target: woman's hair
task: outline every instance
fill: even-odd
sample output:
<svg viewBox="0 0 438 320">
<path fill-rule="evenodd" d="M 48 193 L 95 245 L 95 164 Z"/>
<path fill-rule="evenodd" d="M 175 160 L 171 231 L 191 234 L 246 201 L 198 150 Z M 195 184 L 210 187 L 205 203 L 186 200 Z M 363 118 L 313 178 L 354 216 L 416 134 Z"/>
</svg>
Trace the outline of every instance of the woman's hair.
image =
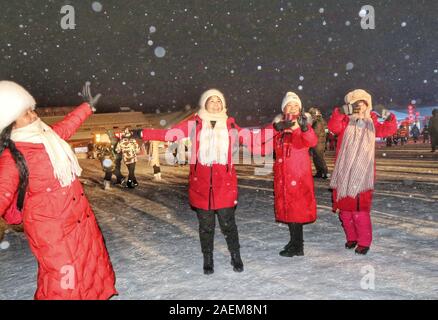
<svg viewBox="0 0 438 320">
<path fill-rule="evenodd" d="M 0 156 L 7 147 L 9 149 L 18 169 L 19 173 L 19 182 L 18 193 L 17 206 L 19 210 L 22 210 L 24 202 L 25 194 L 27 189 L 28 183 L 29 173 L 25 158 L 21 152 L 16 148 L 15 143 L 10 139 L 11 135 L 13 124 L 11 124 L 2 131 L 0 135 Z"/>
</svg>

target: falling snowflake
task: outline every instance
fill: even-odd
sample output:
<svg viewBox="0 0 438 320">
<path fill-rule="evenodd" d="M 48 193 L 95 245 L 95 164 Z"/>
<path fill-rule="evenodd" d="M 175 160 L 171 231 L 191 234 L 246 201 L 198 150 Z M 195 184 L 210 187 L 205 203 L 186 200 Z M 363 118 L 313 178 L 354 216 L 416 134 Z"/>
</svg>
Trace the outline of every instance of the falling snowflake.
<svg viewBox="0 0 438 320">
<path fill-rule="evenodd" d="M 299 79 L 301 81 L 305 80 L 304 79 L 304 76 L 300 76 Z"/>
<path fill-rule="evenodd" d="M 10 243 L 8 241 L 4 241 L 0 243 L 0 249 L 5 250 L 9 248 L 10 247 Z"/>
<path fill-rule="evenodd" d="M 151 46 L 155 43 L 151 40 L 147 40 L 149 41 L 147 42 L 149 46 Z"/>
<path fill-rule="evenodd" d="M 401 25 L 402 27 L 406 27 L 407 25 L 407 23 L 406 22 L 402 22 Z"/>
<path fill-rule="evenodd" d="M 350 21 L 346 21 L 345 25 L 348 26 L 352 25 L 351 24 L 351 22 Z"/>
<path fill-rule="evenodd" d="M 161 48 L 160 46 L 155 48 L 154 53 L 158 58 L 163 58 L 165 56 L 166 52 L 166 51 L 162 46 Z"/>
<path fill-rule="evenodd" d="M 163 119 L 161 121 L 160 119 L 160 124 L 161 126 L 165 126 L 167 123 L 167 121 Z"/>
<path fill-rule="evenodd" d="M 319 13 L 322 13 L 320 14 L 324 13 L 325 9 L 324 8 L 320 8 L 319 11 Z"/>
<path fill-rule="evenodd" d="M 299 91 L 303 90 L 303 86 L 301 85 L 299 85 L 298 88 L 298 90 L 301 90 Z"/>
<path fill-rule="evenodd" d="M 333 73 L 334 77 L 338 77 L 338 73 L 334 73 L 334 75 Z"/>
<path fill-rule="evenodd" d="M 155 26 L 151 26 L 149 29 L 150 34 L 151 33 L 155 33 L 157 30 Z"/>
<path fill-rule="evenodd" d="M 101 12 L 103 8 L 102 4 L 99 2 L 96 1 L 92 3 L 92 7 L 93 11 L 97 12 Z"/>
<path fill-rule="evenodd" d="M 346 64 L 346 70 L 349 71 L 353 69 L 354 68 L 354 64 L 351 62 L 350 62 Z"/>
<path fill-rule="evenodd" d="M 291 184 L 292 186 L 296 186 L 297 182 L 296 181 L 292 181 Z"/>
<path fill-rule="evenodd" d="M 257 70 L 262 70 L 262 66 L 259 65 L 257 68 Z"/>
<path fill-rule="evenodd" d="M 157 74 L 153 71 L 151 71 L 150 74 L 151 76 L 155 76 Z"/>
<path fill-rule="evenodd" d="M 361 18 L 365 18 L 367 14 L 367 10 L 363 9 L 361 11 L 360 9 L 359 15 Z"/>
</svg>

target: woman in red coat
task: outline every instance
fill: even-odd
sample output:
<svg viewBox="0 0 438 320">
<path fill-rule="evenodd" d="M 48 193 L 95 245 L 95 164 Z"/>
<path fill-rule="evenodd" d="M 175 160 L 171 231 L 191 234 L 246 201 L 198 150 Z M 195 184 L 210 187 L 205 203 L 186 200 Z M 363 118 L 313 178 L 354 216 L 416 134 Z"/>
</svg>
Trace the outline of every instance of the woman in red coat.
<svg viewBox="0 0 438 320">
<path fill-rule="evenodd" d="M 379 123 L 376 114 L 372 111 L 372 99 L 370 94 L 360 88 L 347 94 L 345 99 L 347 111 L 342 112 L 336 107 L 328 124 L 329 130 L 338 136 L 335 166 L 330 185 L 333 190 L 333 211 L 338 213 L 345 232 L 347 241 L 345 245 L 347 249 L 356 248 L 355 253 L 360 254 L 367 254 L 372 241 L 372 228 L 370 215 L 375 178 L 375 137 L 383 138 L 391 136 L 397 131 L 397 123 L 394 115 L 390 114 L 384 123 Z"/>
<path fill-rule="evenodd" d="M 231 257 L 231 261 L 234 271 L 243 272 L 243 265 L 240 255 L 240 247 L 237 227 L 235 221 L 235 211 L 238 197 L 236 173 L 231 156 L 238 150 L 240 144 L 244 144 L 245 130 L 248 135 L 252 134 L 249 130 L 241 129 L 235 122 L 234 118 L 228 116 L 226 103 L 223 94 L 215 88 L 202 93 L 199 104 L 199 111 L 191 118 L 178 124 L 171 129 L 143 129 L 142 134 L 143 140 L 168 141 L 176 141 L 187 137 L 191 138 L 192 144 L 190 162 L 189 187 L 189 203 L 196 212 L 199 222 L 199 232 L 202 252 L 204 257 L 204 274 L 210 274 L 214 272 L 213 259 L 215 216 L 217 215 L 221 230 L 224 234 Z M 247 147 L 251 149 L 251 142 Z"/>
<path fill-rule="evenodd" d="M 28 239 L 30 247 L 38 262 L 38 275 L 35 299 L 107 299 L 117 293 L 115 287 L 115 277 L 101 232 L 78 177 L 82 170 L 70 146 L 64 141 L 70 138 L 80 126 L 92 113 L 93 106 L 100 96 L 92 97 L 89 91 L 89 83 L 85 87 L 84 92 L 89 101 L 79 106 L 63 120 L 51 128 L 40 120 L 34 110 L 36 104 L 34 98 L 23 88 L 16 83 L 0 80 L 0 216 L 4 216 L 11 223 L 19 223 L 17 216 L 22 212 L 25 233 Z"/>
<path fill-rule="evenodd" d="M 316 219 L 316 204 L 311 164 L 309 153 L 309 148 L 316 146 L 318 139 L 302 110 L 301 100 L 294 92 L 288 92 L 282 101 L 282 108 L 283 114 L 276 117 L 274 121 L 274 127 L 276 131 L 274 135 L 274 148 L 275 152 L 274 175 L 275 213 L 277 221 L 288 224 L 290 235 L 290 241 L 280 253 L 283 257 L 304 256 L 303 243 L 303 224 L 313 223 Z"/>
</svg>

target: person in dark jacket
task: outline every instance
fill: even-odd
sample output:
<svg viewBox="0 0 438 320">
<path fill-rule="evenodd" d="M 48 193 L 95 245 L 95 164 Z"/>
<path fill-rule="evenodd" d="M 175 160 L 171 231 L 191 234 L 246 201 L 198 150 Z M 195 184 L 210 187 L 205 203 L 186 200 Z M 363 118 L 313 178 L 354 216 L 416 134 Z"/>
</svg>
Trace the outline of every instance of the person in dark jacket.
<svg viewBox="0 0 438 320">
<path fill-rule="evenodd" d="M 429 125 L 425 125 L 425 126 L 422 131 L 421 135 L 423 136 L 423 143 L 429 143 L 430 139 L 430 130 L 428 126 Z"/>
<path fill-rule="evenodd" d="M 434 109 L 432 113 L 432 116 L 430 120 L 429 121 L 430 135 L 431 141 L 431 145 L 432 149 L 431 152 L 435 152 L 438 145 L 438 109 Z"/>
<path fill-rule="evenodd" d="M 415 123 L 411 129 L 411 132 L 410 132 L 413 138 L 415 144 L 418 140 L 420 135 L 420 131 L 416 124 Z"/>
<path fill-rule="evenodd" d="M 315 107 L 309 109 L 309 112 L 312 117 L 313 122 L 312 127 L 314 131 L 318 138 L 318 144 L 314 147 L 310 149 L 313 157 L 313 161 L 316 171 L 314 178 L 328 179 L 328 170 L 326 162 L 324 157 L 325 155 L 326 135 L 326 131 L 327 125 L 319 109 Z"/>
</svg>

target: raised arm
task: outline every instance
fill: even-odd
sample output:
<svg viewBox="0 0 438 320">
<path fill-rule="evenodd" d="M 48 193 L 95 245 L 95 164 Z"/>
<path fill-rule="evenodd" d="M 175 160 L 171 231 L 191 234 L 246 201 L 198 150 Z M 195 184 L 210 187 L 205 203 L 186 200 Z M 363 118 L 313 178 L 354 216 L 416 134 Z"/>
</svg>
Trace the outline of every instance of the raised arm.
<svg viewBox="0 0 438 320">
<path fill-rule="evenodd" d="M 397 131 L 397 120 L 394 114 L 391 113 L 389 117 L 382 123 L 378 122 L 377 115 L 373 112 L 372 111 L 371 116 L 373 120 L 376 131 L 376 137 L 382 138 L 394 135 Z"/>
<path fill-rule="evenodd" d="M 264 156 L 271 154 L 273 151 L 273 138 L 277 133 L 273 127 L 272 123 L 270 123 L 261 128 L 252 129 L 246 128 L 242 128 L 235 123 L 232 118 L 233 126 L 237 131 L 239 139 L 239 144 L 245 147 L 253 154 Z"/>
<path fill-rule="evenodd" d="M 189 130 L 195 126 L 196 126 L 196 122 L 194 116 L 189 119 L 181 122 L 169 129 L 142 129 L 142 139 L 145 141 L 153 140 L 151 141 L 169 141 L 174 142 L 181 139 L 185 138 L 189 136 Z"/>
<path fill-rule="evenodd" d="M 88 103 L 83 103 L 66 116 L 63 120 L 53 125 L 52 128 L 62 139 L 67 140 L 71 138 L 75 134 L 78 129 L 89 116 L 93 113 L 91 107 Z"/>
<path fill-rule="evenodd" d="M 343 132 L 343 131 L 348 125 L 349 121 L 349 117 L 346 115 L 341 113 L 338 107 L 336 107 L 333 112 L 329 120 L 328 125 L 328 129 L 333 133 L 337 135 L 338 135 Z"/>
</svg>

